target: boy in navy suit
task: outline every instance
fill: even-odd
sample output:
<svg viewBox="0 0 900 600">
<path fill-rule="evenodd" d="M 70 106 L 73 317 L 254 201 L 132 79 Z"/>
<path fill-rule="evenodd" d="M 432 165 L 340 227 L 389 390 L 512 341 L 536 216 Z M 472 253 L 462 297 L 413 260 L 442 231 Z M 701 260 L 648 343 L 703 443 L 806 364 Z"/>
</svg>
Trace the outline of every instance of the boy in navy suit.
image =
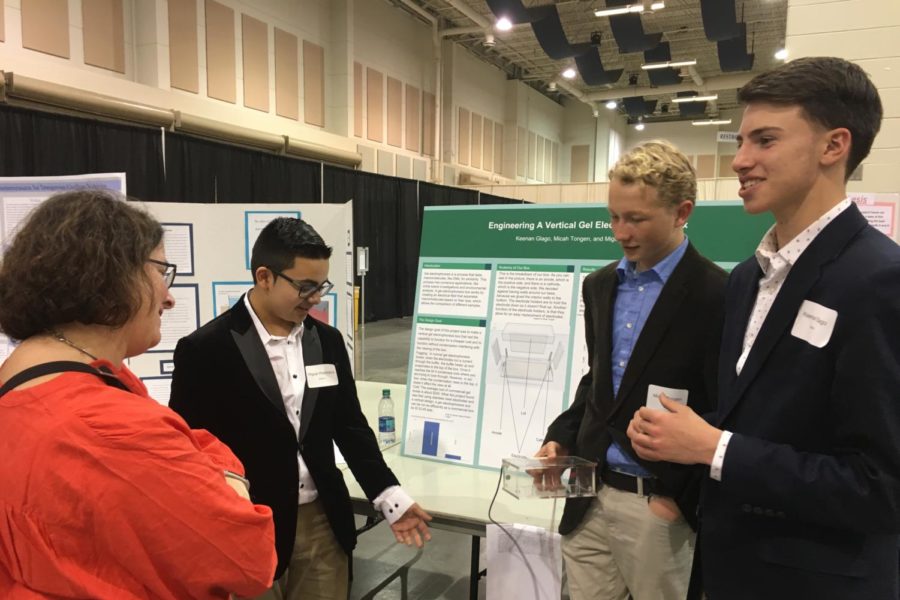
<svg viewBox="0 0 900 600">
<path fill-rule="evenodd" d="M 898 597 L 897 544 L 900 523 L 900 247 L 870 225 L 846 195 L 846 180 L 867 155 L 880 126 L 883 108 L 876 88 L 859 66 L 837 58 L 804 58 L 757 76 L 740 90 L 739 98 L 745 106 L 733 168 L 740 177 L 740 195 L 749 213 L 771 212 L 777 221 L 760 243 L 755 255 L 733 270 L 726 291 L 726 309 L 719 367 L 719 405 L 705 421 L 689 408 L 663 399 L 665 411 L 637 410 L 627 432 L 639 457 L 710 466 L 701 497 L 701 520 L 698 547 L 705 591 L 710 599 L 774 598 L 893 599 Z"/>
</svg>

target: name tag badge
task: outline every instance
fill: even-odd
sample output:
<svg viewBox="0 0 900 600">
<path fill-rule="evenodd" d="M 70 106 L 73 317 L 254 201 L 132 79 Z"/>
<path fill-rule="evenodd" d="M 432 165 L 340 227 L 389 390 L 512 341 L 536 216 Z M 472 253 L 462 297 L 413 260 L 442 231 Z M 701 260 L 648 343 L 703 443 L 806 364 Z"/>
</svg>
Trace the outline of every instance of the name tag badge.
<svg viewBox="0 0 900 600">
<path fill-rule="evenodd" d="M 683 405 L 687 405 L 689 391 L 684 389 L 669 388 L 661 386 L 649 384 L 646 405 L 649 409 L 666 410 L 662 405 L 659 398 L 660 394 L 664 394 L 670 399 Z"/>
<path fill-rule="evenodd" d="M 306 367 L 307 384 L 309 388 L 318 388 L 338 385 L 338 378 L 334 364 L 319 364 Z"/>
<path fill-rule="evenodd" d="M 835 310 L 805 299 L 799 310 L 791 331 L 793 336 L 803 340 L 818 348 L 823 348 L 829 341 L 834 329 L 838 314 Z"/>
</svg>

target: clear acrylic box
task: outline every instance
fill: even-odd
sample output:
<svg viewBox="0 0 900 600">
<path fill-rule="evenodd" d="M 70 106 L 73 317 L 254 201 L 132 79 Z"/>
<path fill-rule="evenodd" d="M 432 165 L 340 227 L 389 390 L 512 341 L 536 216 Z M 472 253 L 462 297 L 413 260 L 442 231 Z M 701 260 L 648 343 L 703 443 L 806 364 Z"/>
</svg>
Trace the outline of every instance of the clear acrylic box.
<svg viewBox="0 0 900 600">
<path fill-rule="evenodd" d="M 517 499 L 530 498 L 561 498 L 591 496 L 596 495 L 596 484 L 595 471 L 597 463 L 573 456 L 548 458 L 527 458 L 513 457 L 503 459 L 501 473 L 503 489 Z"/>
</svg>

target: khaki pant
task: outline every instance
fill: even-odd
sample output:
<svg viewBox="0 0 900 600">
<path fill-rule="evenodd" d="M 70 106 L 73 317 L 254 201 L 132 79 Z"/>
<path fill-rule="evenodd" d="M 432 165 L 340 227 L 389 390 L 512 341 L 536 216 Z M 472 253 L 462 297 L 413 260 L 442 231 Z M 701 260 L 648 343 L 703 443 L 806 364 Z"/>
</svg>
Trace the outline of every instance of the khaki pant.
<svg viewBox="0 0 900 600">
<path fill-rule="evenodd" d="M 338 544 L 320 502 L 317 498 L 313 503 L 299 505 L 295 543 L 289 567 L 268 592 L 256 598 L 256 600 L 346 600 L 349 592 L 348 583 L 348 556 Z"/>
<path fill-rule="evenodd" d="M 634 600 L 684 600 L 688 589 L 696 536 L 682 516 L 670 523 L 649 511 L 648 497 L 603 486 L 577 529 L 562 539 L 562 549 L 566 567 L 571 600 L 626 600 L 630 594 Z"/>
</svg>

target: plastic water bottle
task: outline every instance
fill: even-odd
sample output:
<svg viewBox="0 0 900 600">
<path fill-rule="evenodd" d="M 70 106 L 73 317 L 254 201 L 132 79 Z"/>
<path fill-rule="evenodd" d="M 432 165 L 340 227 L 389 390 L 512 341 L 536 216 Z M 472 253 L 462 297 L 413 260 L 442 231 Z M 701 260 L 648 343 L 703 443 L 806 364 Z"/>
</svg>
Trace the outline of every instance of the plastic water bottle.
<svg viewBox="0 0 900 600">
<path fill-rule="evenodd" d="M 396 439 L 394 411 L 394 406 L 389 389 L 383 389 L 382 397 L 379 403 L 379 417 L 378 421 L 379 431 L 379 441 L 381 445 L 387 445 L 395 443 Z"/>
</svg>

